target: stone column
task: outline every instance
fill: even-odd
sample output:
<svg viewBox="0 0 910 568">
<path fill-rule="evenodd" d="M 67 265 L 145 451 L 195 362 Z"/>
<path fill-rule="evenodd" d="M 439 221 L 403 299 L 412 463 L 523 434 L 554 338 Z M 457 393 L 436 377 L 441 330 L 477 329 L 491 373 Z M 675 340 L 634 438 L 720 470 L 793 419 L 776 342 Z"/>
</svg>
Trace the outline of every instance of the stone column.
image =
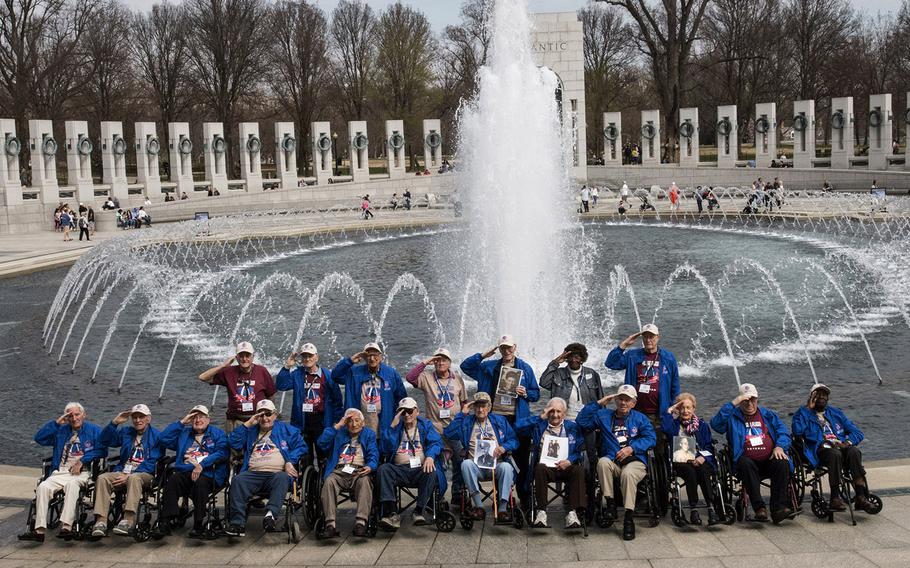
<svg viewBox="0 0 910 568">
<path fill-rule="evenodd" d="M 609 166 L 617 166 L 622 165 L 622 135 L 621 112 L 607 112 L 603 114 L 603 121 L 604 127 L 603 134 L 605 139 L 604 144 L 604 165 Z"/>
<path fill-rule="evenodd" d="M 868 121 L 869 135 L 868 166 L 870 170 L 885 170 L 888 166 L 887 157 L 892 155 L 893 127 L 892 102 L 892 94 L 870 94 L 869 105 L 869 117 Z"/>
<path fill-rule="evenodd" d="M 226 161 L 227 142 L 224 137 L 223 123 L 203 123 L 203 148 L 206 179 L 211 183 L 212 187 L 222 193 L 226 192 L 228 188 L 228 181 Z"/>
<path fill-rule="evenodd" d="M 905 161 L 904 166 L 905 170 L 910 170 L 910 91 L 907 94 L 907 107 L 905 111 Z"/>
<path fill-rule="evenodd" d="M 84 203 L 94 201 L 94 186 L 91 167 L 91 159 L 94 146 L 88 134 L 88 126 L 86 121 L 66 121 L 65 126 L 67 161 L 67 185 L 75 189 L 77 202 Z"/>
<path fill-rule="evenodd" d="M 738 149 L 737 144 L 738 138 L 737 113 L 737 109 L 736 105 L 725 105 L 718 107 L 717 114 L 718 121 L 716 126 L 717 132 L 717 161 L 718 167 L 726 167 L 730 168 L 735 167 L 738 159 Z"/>
<path fill-rule="evenodd" d="M 398 179 L 406 176 L 407 158 L 405 148 L 406 140 L 404 134 L 404 124 L 402 120 L 386 120 L 386 149 L 389 177 L 392 179 Z"/>
<path fill-rule="evenodd" d="M 263 186 L 261 164 L 261 153 L 262 145 L 257 122 L 245 122 L 239 124 L 239 142 L 241 169 L 241 178 L 246 181 L 246 192 L 262 192 Z"/>
<path fill-rule="evenodd" d="M 281 182 L 281 188 L 286 189 L 297 187 L 299 177 L 297 169 L 296 159 L 297 143 L 295 135 L 295 128 L 293 122 L 275 122 L 275 150 L 277 175 Z"/>
<path fill-rule="evenodd" d="M 776 103 L 760 103 L 756 105 L 755 136 L 755 149 L 756 155 L 755 162 L 757 167 L 771 167 L 771 161 L 777 159 L 777 136 Z"/>
<path fill-rule="evenodd" d="M 329 184 L 334 172 L 334 164 L 333 141 L 330 124 L 329 122 L 314 122 L 312 125 L 312 138 L 314 146 L 313 153 L 314 171 L 314 175 L 317 179 L 317 185 Z"/>
<path fill-rule="evenodd" d="M 643 165 L 659 165 L 661 156 L 661 139 L 660 116 L 659 110 L 646 110 L 641 112 L 641 160 Z"/>
<path fill-rule="evenodd" d="M 831 167 L 837 169 L 848 169 L 851 165 L 851 159 L 855 157 L 853 97 L 840 97 L 832 98 L 831 109 Z"/>
<path fill-rule="evenodd" d="M 349 121 L 348 126 L 348 137 L 350 146 L 349 150 L 351 174 L 354 182 L 359 183 L 369 181 L 370 177 L 369 168 L 369 140 L 367 134 L 367 121 Z"/>
<path fill-rule="evenodd" d="M 192 159 L 193 145 L 190 137 L 189 124 L 185 122 L 177 122 L 168 124 L 169 135 L 170 161 L 170 181 L 176 182 L 176 199 L 180 199 L 182 193 L 187 192 L 190 196 L 194 190 L 192 167 Z"/>
<path fill-rule="evenodd" d="M 816 158 L 816 133 L 815 100 L 794 101 L 794 117 L 793 121 L 794 141 L 794 168 L 813 168 L 812 160 Z"/>
<path fill-rule="evenodd" d="M 126 170 L 126 156 L 129 145 L 123 136 L 123 126 L 121 122 L 102 121 L 101 124 L 103 183 L 111 185 L 111 194 L 119 200 L 128 198 L 128 192 Z"/>
<path fill-rule="evenodd" d="M 30 152 L 30 161 L 32 177 L 32 187 L 40 190 L 42 202 L 48 204 L 57 204 L 59 200 L 59 187 L 56 168 L 56 156 L 58 149 L 58 144 L 54 138 L 52 120 L 29 120 Z"/>
<path fill-rule="evenodd" d="M 161 181 L 159 165 L 159 156 L 161 149 L 161 145 L 156 133 L 156 122 L 136 122 L 135 126 L 137 174 L 137 182 L 144 185 L 144 192 L 147 197 L 153 198 L 161 196 Z"/>
<path fill-rule="evenodd" d="M 680 154 L 679 165 L 687 167 L 697 167 L 700 161 L 699 136 L 699 127 L 698 108 L 682 108 L 679 112 L 680 116 L 679 135 L 678 141 Z"/>
<path fill-rule="evenodd" d="M 441 132 L 441 121 L 437 119 L 425 119 L 423 122 L 424 138 L 424 156 L 425 160 L 424 165 L 425 169 L 432 171 L 439 168 L 442 163 L 442 146 L 443 140 Z"/>
<path fill-rule="evenodd" d="M 3 140 L 3 156 L 0 160 L 0 189 L 3 193 L 3 205 L 10 206 L 22 204 L 22 181 L 20 177 L 20 168 L 19 157 L 22 147 L 22 143 L 16 135 L 16 125 L 14 119 L 0 119 L 0 134 Z"/>
</svg>

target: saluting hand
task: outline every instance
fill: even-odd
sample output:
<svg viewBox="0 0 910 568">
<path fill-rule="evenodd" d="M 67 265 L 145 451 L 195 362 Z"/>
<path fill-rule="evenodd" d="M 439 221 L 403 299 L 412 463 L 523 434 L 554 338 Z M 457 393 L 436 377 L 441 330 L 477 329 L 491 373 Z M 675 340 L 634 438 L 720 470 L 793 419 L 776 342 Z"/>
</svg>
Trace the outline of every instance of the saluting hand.
<svg viewBox="0 0 910 568">
<path fill-rule="evenodd" d="M 297 363 L 297 357 L 298 353 L 295 351 L 289 355 L 287 360 L 285 364 L 285 367 L 290 368 L 296 367 Z"/>
<path fill-rule="evenodd" d="M 352 362 L 356 364 L 361 362 L 365 358 L 366 354 L 363 350 L 353 355 L 351 357 Z"/>
<path fill-rule="evenodd" d="M 112 421 L 113 424 L 118 426 L 124 423 L 128 420 L 131 415 L 131 410 L 120 412 Z"/>
<path fill-rule="evenodd" d="M 608 394 L 598 400 L 598 404 L 601 406 L 605 406 L 617 396 L 616 394 Z"/>
<path fill-rule="evenodd" d="M 624 350 L 627 349 L 636 343 L 636 342 L 641 335 L 641 332 L 636 332 L 629 336 L 624 340 L 620 343 L 619 347 Z"/>
</svg>

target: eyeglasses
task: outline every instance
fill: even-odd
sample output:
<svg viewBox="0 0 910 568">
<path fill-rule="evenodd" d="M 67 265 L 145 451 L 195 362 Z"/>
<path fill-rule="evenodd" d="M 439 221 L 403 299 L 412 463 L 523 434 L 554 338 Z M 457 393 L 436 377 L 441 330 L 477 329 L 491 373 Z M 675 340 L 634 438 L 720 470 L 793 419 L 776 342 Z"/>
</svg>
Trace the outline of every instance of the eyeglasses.
<svg viewBox="0 0 910 568">
<path fill-rule="evenodd" d="M 416 409 L 412 408 L 405 408 L 407 409 L 403 409 L 403 413 L 407 415 L 409 415 L 413 414 Z"/>
<path fill-rule="evenodd" d="M 260 415 L 264 417 L 270 417 L 276 414 L 270 411 L 262 411 L 264 412 L 260 412 Z"/>
<path fill-rule="evenodd" d="M 302 353 L 300 357 L 302 358 L 300 359 L 305 359 L 312 358 L 316 356 L 316 354 L 306 353 Z"/>
</svg>

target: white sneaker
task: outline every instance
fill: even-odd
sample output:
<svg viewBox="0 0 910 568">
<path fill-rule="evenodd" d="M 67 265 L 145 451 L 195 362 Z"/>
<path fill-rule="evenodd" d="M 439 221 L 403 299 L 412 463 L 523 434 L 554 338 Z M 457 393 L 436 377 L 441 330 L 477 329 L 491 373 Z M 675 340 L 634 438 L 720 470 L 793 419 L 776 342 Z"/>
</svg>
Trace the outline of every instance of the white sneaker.
<svg viewBox="0 0 910 568">
<path fill-rule="evenodd" d="M 114 534 L 122 536 L 128 536 L 130 528 L 130 523 L 124 519 L 117 524 L 113 530 Z"/>
<path fill-rule="evenodd" d="M 581 524 L 579 518 L 574 510 L 569 512 L 566 516 L 565 521 L 565 529 L 573 529 L 580 528 Z"/>
<path fill-rule="evenodd" d="M 536 527 L 545 527 L 548 525 L 547 518 L 547 513 L 543 510 L 539 510 L 536 514 L 534 525 Z"/>
<path fill-rule="evenodd" d="M 97 522 L 94 526 L 92 532 L 92 537 L 97 538 L 101 538 L 107 536 L 107 524 L 104 522 Z"/>
<path fill-rule="evenodd" d="M 421 513 L 414 512 L 412 516 L 414 526 L 424 526 L 428 524 L 425 516 Z"/>
</svg>

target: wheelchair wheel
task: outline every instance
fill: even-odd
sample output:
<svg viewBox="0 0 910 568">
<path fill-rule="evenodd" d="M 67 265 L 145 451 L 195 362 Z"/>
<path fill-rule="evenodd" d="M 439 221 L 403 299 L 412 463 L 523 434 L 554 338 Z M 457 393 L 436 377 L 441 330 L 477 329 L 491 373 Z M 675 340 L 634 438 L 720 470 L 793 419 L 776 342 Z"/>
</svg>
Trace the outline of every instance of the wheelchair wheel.
<svg viewBox="0 0 910 568">
<path fill-rule="evenodd" d="M 320 496 L 318 471 L 311 466 L 305 469 L 303 474 L 301 483 L 303 494 L 303 518 L 304 524 L 308 527 L 313 528 L 320 515 Z"/>
<path fill-rule="evenodd" d="M 734 506 L 735 516 L 737 521 L 742 522 L 745 517 L 745 504 L 742 498 L 738 498 L 735 502 Z"/>
<path fill-rule="evenodd" d="M 377 535 L 378 529 L 378 520 L 376 514 L 371 514 L 367 521 L 366 526 L 366 534 L 368 538 L 373 538 Z"/>
<path fill-rule="evenodd" d="M 824 499 L 813 491 L 811 502 L 811 509 L 814 515 L 819 519 L 825 519 L 829 517 L 829 509 L 827 504 Z"/>
<path fill-rule="evenodd" d="M 874 507 L 866 512 L 869 514 L 875 515 L 882 511 L 883 503 L 880 497 L 874 494 L 870 493 L 867 498 Z"/>
<path fill-rule="evenodd" d="M 512 512 L 512 516 L 513 526 L 517 529 L 522 529 L 526 525 L 525 521 L 525 517 L 524 513 L 520 507 L 513 507 Z"/>
<path fill-rule="evenodd" d="M 605 529 L 611 527 L 614 523 L 616 519 L 610 519 L 607 517 L 605 508 L 601 506 L 597 508 L 595 515 L 595 522 L 601 529 Z"/>
<path fill-rule="evenodd" d="M 660 523 L 661 518 L 657 513 L 653 513 L 649 516 L 648 525 L 651 528 L 657 527 Z"/>
<path fill-rule="evenodd" d="M 465 517 L 461 517 L 460 519 L 460 523 L 463 529 L 468 531 L 472 530 L 474 523 L 473 519 L 472 519 Z"/>
<path fill-rule="evenodd" d="M 151 537 L 151 526 L 144 522 L 139 522 L 133 530 L 132 535 L 135 541 L 140 543 L 148 541 Z"/>
<path fill-rule="evenodd" d="M 299 543 L 302 537 L 301 528 L 299 523 L 295 518 L 289 523 L 288 532 L 289 543 L 293 543 L 295 544 Z"/>
<path fill-rule="evenodd" d="M 682 512 L 680 506 L 678 499 L 672 498 L 670 502 L 670 513 L 671 519 L 673 523 L 676 527 L 682 527 L 687 524 Z"/>
<path fill-rule="evenodd" d="M 436 527 L 438 531 L 448 533 L 454 530 L 456 523 L 455 516 L 450 512 L 446 510 L 440 510 L 437 514 L 435 521 Z"/>
<path fill-rule="evenodd" d="M 317 517 L 313 526 L 313 533 L 314 537 L 317 541 L 323 539 L 325 528 L 325 518 L 321 516 Z"/>
</svg>

